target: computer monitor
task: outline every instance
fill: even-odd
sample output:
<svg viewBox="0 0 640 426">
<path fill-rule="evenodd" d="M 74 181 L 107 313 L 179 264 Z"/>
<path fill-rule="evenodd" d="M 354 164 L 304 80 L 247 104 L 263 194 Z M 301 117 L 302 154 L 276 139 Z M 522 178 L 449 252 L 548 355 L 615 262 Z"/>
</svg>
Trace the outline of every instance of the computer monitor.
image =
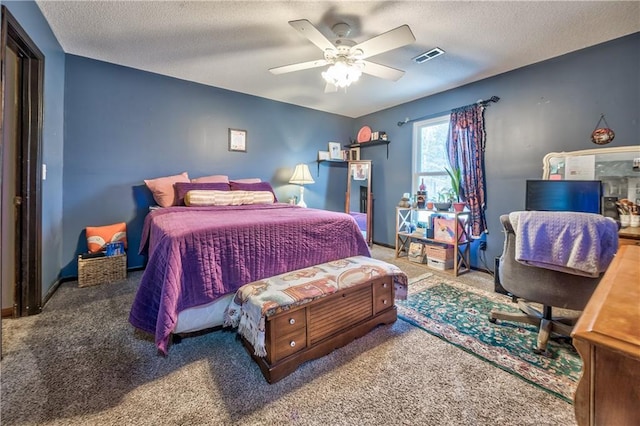
<svg viewBox="0 0 640 426">
<path fill-rule="evenodd" d="M 570 211 L 601 214 L 602 186 L 601 181 L 595 180 L 526 180 L 526 197 L 525 210 L 552 211 Z"/>
</svg>

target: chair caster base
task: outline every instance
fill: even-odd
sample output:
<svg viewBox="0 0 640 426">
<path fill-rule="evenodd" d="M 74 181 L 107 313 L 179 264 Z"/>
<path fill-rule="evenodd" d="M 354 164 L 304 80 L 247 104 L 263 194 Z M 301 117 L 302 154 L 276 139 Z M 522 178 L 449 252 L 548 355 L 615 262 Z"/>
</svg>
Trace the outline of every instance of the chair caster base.
<svg viewBox="0 0 640 426">
<path fill-rule="evenodd" d="M 497 320 L 496 318 L 490 317 L 489 318 L 489 322 L 495 324 Z"/>
<path fill-rule="evenodd" d="M 552 353 L 545 349 L 543 350 L 536 347 L 535 347 L 532 349 L 535 354 L 543 356 L 547 358 L 552 358 Z"/>
</svg>

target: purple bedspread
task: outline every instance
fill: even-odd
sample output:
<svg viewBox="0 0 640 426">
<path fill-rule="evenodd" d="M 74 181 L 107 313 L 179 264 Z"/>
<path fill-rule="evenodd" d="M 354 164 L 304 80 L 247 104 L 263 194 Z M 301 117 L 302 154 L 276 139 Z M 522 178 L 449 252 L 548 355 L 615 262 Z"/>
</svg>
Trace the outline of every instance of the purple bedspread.
<svg viewBox="0 0 640 426">
<path fill-rule="evenodd" d="M 353 211 L 352 210 L 349 214 L 355 219 L 357 224 L 358 224 L 360 230 L 366 232 L 367 230 L 367 214 Z"/>
<path fill-rule="evenodd" d="M 148 251 L 148 262 L 130 312 L 129 320 L 132 325 L 155 335 L 156 346 L 165 355 L 170 335 L 176 325 L 178 313 L 186 309 L 208 303 L 253 281 L 321 263 L 358 255 L 370 256 L 370 251 L 354 219 L 349 214 L 304 208 L 278 203 L 269 205 L 209 207 L 173 207 L 155 210 L 148 214 L 143 227 L 140 251 Z"/>
</svg>

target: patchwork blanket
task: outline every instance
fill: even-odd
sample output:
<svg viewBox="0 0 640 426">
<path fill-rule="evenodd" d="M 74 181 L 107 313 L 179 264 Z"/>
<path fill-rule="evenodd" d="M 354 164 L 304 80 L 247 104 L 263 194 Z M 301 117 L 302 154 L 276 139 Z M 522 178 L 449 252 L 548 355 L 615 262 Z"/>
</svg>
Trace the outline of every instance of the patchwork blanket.
<svg viewBox="0 0 640 426">
<path fill-rule="evenodd" d="M 618 244 L 618 228 L 616 223 L 613 219 L 596 214 L 572 212 L 521 211 L 509 213 L 509 218 L 516 235 L 515 254 L 516 261 L 529 265 L 582 276 L 597 277 L 607 269 L 617 250 Z"/>
<path fill-rule="evenodd" d="M 134 326 L 155 335 L 156 345 L 161 353 L 166 354 L 169 338 L 176 325 L 179 311 L 209 303 L 230 292 L 234 292 L 244 284 L 286 272 L 356 255 L 370 256 L 370 251 L 354 219 L 349 214 L 304 208 L 278 203 L 259 205 L 195 207 L 170 207 L 152 211 L 145 217 L 140 252 L 148 251 L 148 261 L 130 312 L 129 321 Z"/>
<path fill-rule="evenodd" d="M 285 311 L 347 288 L 368 282 L 377 277 L 388 275 L 393 277 L 396 299 L 407 299 L 408 276 L 397 267 L 382 261 L 362 256 L 355 256 L 309 267 L 254 282 L 241 287 L 225 313 L 225 326 L 238 327 L 238 332 L 252 344 L 256 355 L 262 357 L 266 356 L 265 339 L 265 323 L 267 318 L 280 312 Z"/>
</svg>

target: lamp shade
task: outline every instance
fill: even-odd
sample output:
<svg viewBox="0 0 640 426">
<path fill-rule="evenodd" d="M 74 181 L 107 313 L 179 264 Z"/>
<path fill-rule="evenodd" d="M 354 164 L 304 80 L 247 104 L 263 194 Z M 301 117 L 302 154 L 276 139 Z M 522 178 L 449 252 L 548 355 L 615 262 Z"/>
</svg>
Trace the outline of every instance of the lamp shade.
<svg viewBox="0 0 640 426">
<path fill-rule="evenodd" d="M 295 168 L 294 172 L 289 182 L 289 183 L 294 184 L 299 184 L 301 185 L 315 183 L 311 175 L 308 165 L 304 164 L 298 164 Z"/>
</svg>

